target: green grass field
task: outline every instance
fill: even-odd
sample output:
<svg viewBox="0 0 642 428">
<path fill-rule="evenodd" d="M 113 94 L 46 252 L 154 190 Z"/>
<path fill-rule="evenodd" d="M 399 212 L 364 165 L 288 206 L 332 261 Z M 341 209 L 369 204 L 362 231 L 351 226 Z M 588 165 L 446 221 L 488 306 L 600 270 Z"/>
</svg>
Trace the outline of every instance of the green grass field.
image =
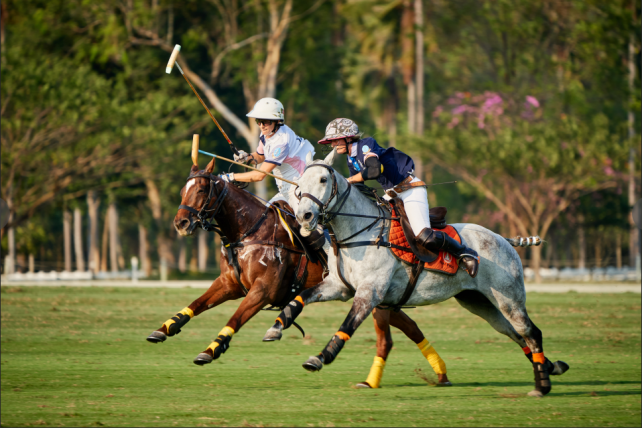
<svg viewBox="0 0 642 428">
<path fill-rule="evenodd" d="M 546 354 L 551 360 L 563 359 L 572 368 L 562 377 L 553 377 L 553 391 L 542 400 L 525 396 L 533 387 L 533 370 L 518 346 L 493 330 L 488 324 L 461 308 L 454 300 L 408 311 L 446 361 L 453 388 L 436 388 L 423 379 L 435 375 L 415 345 L 395 330 L 395 346 L 388 361 L 380 390 L 355 389 L 353 384 L 365 380 L 375 353 L 375 334 L 369 318 L 333 364 L 314 374 L 300 368 L 309 355 L 317 354 L 339 327 L 350 307 L 349 303 L 329 303 L 307 306 L 299 320 L 309 337 L 303 339 L 294 327 L 286 332 L 280 343 L 260 342 L 277 313 L 265 311 L 254 318 L 232 340 L 230 349 L 220 360 L 200 368 L 191 360 L 215 338 L 239 302 L 218 307 L 192 320 L 180 334 L 157 346 L 144 341 L 147 335 L 204 291 L 195 289 L 148 289 L 2 286 L 1 364 L 1 424 L 7 426 L 432 426 L 641 426 L 640 294 L 529 294 L 527 307 L 532 318 L 543 332 Z"/>
</svg>

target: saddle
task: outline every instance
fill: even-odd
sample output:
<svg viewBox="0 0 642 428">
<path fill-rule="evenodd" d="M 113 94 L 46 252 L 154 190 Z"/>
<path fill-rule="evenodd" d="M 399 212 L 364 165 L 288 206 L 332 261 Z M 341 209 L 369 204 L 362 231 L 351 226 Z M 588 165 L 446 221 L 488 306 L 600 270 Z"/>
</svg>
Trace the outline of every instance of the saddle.
<svg viewBox="0 0 642 428">
<path fill-rule="evenodd" d="M 426 263 L 433 263 L 439 256 L 439 254 L 423 248 L 416 246 L 415 241 L 415 235 L 409 222 L 403 201 L 397 197 L 390 200 L 390 201 L 394 208 L 395 212 L 400 219 L 401 226 L 408 244 L 410 247 L 414 255 L 420 260 Z M 433 229 L 444 229 L 447 225 L 445 218 L 448 210 L 444 207 L 435 207 L 429 209 L 430 222 Z"/>
</svg>

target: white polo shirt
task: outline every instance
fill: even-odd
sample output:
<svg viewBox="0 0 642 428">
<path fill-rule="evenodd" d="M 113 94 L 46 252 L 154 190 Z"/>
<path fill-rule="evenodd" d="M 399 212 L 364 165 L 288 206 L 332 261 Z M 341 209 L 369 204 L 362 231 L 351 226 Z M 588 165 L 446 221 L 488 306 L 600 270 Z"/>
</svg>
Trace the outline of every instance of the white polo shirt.
<svg viewBox="0 0 642 428">
<path fill-rule="evenodd" d="M 304 170 L 306 165 L 306 157 L 310 152 L 314 156 L 315 152 L 314 148 L 309 141 L 298 136 L 286 125 L 282 125 L 276 133 L 271 138 L 267 139 L 262 134 L 257 151 L 258 154 L 265 156 L 265 162 L 275 164 L 276 168 L 271 172 L 276 176 L 284 178 L 291 181 L 298 181 Z M 281 193 L 289 191 L 290 184 L 277 179 L 277 185 Z"/>
</svg>

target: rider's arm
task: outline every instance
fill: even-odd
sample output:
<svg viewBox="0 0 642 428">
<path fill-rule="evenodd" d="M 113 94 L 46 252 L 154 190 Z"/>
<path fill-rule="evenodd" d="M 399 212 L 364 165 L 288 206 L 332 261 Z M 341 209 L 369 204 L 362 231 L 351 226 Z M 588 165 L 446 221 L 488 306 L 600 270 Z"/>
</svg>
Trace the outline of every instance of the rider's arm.
<svg viewBox="0 0 642 428">
<path fill-rule="evenodd" d="M 350 183 L 355 183 L 364 182 L 364 180 L 361 173 L 357 173 L 356 175 L 351 176 L 346 180 Z"/>
<path fill-rule="evenodd" d="M 256 182 L 264 180 L 267 175 L 257 171 L 249 171 L 251 172 L 237 173 L 234 174 L 234 180 L 240 182 Z M 277 165 L 272 163 L 263 162 L 259 169 L 266 172 L 272 172 Z"/>
<path fill-rule="evenodd" d="M 256 160 L 257 164 L 263 163 L 265 159 L 265 157 L 263 154 L 259 154 L 258 151 L 250 154 L 250 156 Z"/>
</svg>

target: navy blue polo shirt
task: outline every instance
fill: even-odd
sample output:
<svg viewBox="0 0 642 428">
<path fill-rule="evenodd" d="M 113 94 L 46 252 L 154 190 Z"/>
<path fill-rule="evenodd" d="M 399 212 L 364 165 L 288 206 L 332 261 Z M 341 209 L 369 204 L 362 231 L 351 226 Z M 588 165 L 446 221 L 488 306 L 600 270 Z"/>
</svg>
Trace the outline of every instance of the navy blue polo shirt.
<svg viewBox="0 0 642 428">
<path fill-rule="evenodd" d="M 385 149 L 379 146 L 374 138 L 368 137 L 352 144 L 357 144 L 356 157 L 348 156 L 347 160 L 351 177 L 364 170 L 365 156 L 371 153 L 377 156 L 383 167 L 383 171 L 377 179 L 384 189 L 389 189 L 399 184 L 411 174 L 414 170 L 414 162 L 408 155 L 394 148 Z"/>
</svg>

